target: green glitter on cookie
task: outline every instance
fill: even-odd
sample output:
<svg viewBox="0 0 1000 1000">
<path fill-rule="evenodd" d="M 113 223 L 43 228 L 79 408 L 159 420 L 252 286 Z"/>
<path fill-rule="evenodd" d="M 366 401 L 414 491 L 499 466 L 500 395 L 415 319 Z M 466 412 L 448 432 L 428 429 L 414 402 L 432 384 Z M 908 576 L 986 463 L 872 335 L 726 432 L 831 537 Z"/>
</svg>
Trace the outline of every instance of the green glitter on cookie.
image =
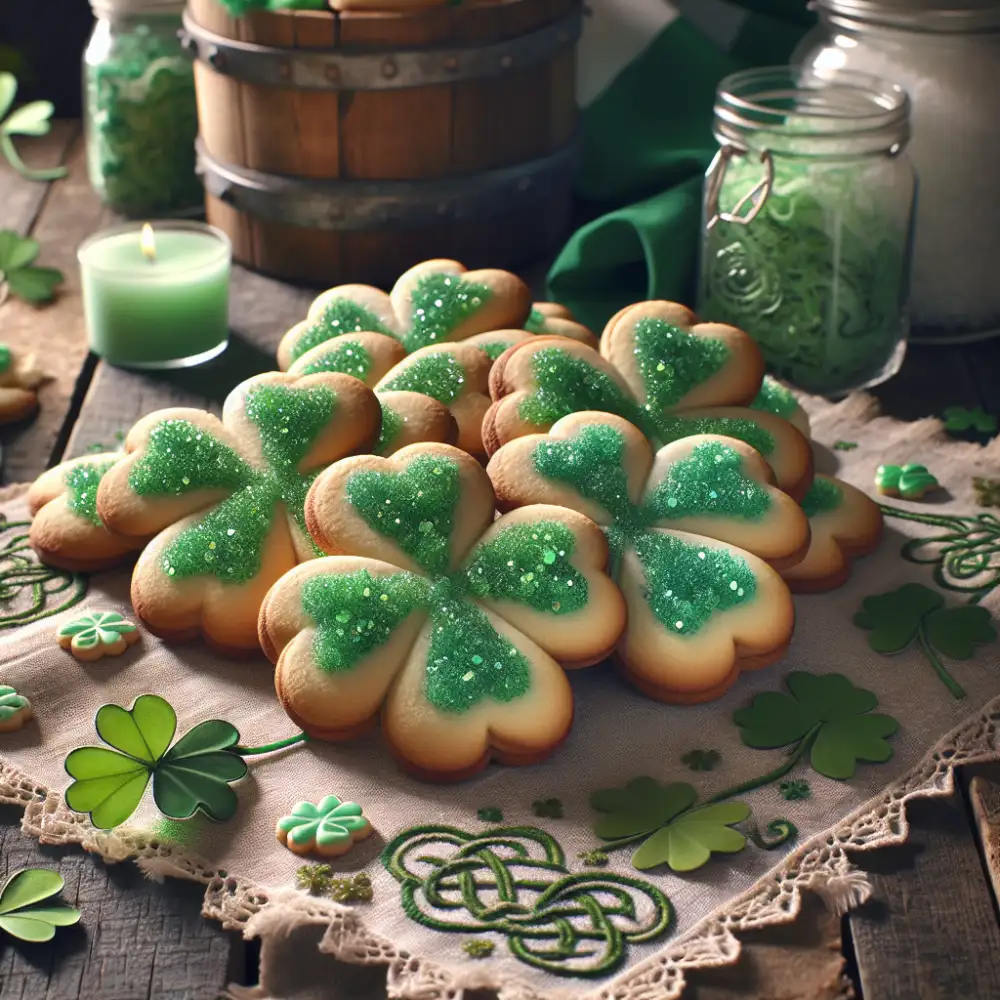
<svg viewBox="0 0 1000 1000">
<path fill-rule="evenodd" d="M 97 490 L 102 478 L 115 462 L 115 458 L 99 462 L 88 462 L 80 464 L 71 469 L 65 476 L 66 502 L 69 509 L 95 526 L 101 526 L 101 521 L 97 514 L 96 505 Z"/>
<path fill-rule="evenodd" d="M 566 614 L 580 610 L 587 605 L 588 591 L 586 578 L 569 562 L 575 546 L 575 536 L 569 528 L 559 522 L 540 522 L 536 524 L 516 524 L 506 527 L 493 539 L 475 549 L 464 570 L 467 583 L 474 596 L 483 599 L 513 600 L 539 611 Z"/>
<path fill-rule="evenodd" d="M 536 309 L 532 308 L 527 319 L 524 324 L 523 329 L 531 333 L 538 335 L 546 333 L 546 317 L 543 313 Z"/>
<path fill-rule="evenodd" d="M 307 454 L 333 416 L 336 405 L 336 394 L 328 387 L 320 386 L 307 389 L 265 384 L 254 388 L 247 394 L 245 404 L 247 418 L 258 428 L 263 456 L 279 472 L 297 465 Z"/>
<path fill-rule="evenodd" d="M 364 347 L 353 341 L 337 342 L 315 359 L 301 369 L 300 374 L 313 374 L 326 372 L 341 373 L 355 377 L 363 381 L 367 379 L 373 364 L 372 358 Z"/>
<path fill-rule="evenodd" d="M 691 435 L 708 434 L 725 436 L 740 440 L 748 444 L 765 457 L 774 451 L 775 441 L 771 433 L 750 419 L 726 417 L 699 417 L 669 416 L 660 421 L 660 439 L 664 445 Z"/>
<path fill-rule="evenodd" d="M 815 478 L 808 492 L 801 502 L 801 506 L 807 517 L 811 518 L 837 509 L 843 501 L 843 492 L 838 484 L 829 479 Z"/>
<path fill-rule="evenodd" d="M 570 484 L 584 497 L 597 503 L 621 525 L 637 523 L 638 512 L 629 496 L 627 479 L 622 465 L 625 451 L 624 436 L 615 428 L 602 424 L 584 426 L 572 439 L 548 438 L 533 451 L 533 464 L 542 477 Z"/>
<path fill-rule="evenodd" d="M 375 454 L 384 455 L 391 448 L 392 444 L 404 425 L 404 420 L 398 413 L 384 402 L 380 400 L 381 410 L 381 427 L 379 437 L 374 449 Z"/>
<path fill-rule="evenodd" d="M 442 352 L 425 355 L 402 365 L 394 376 L 380 386 L 380 391 L 412 391 L 428 395 L 445 405 L 449 405 L 462 395 L 466 384 L 466 373 L 464 368 L 456 357 L 449 353 Z"/>
<path fill-rule="evenodd" d="M 663 411 L 679 403 L 692 389 L 706 381 L 721 370 L 730 356 L 729 348 L 723 341 L 697 336 L 655 317 L 638 320 L 634 328 L 634 352 L 639 373 L 646 391 L 646 409 Z"/>
<path fill-rule="evenodd" d="M 306 328 L 292 347 L 291 355 L 293 362 L 313 348 L 343 334 L 363 332 L 376 332 L 399 338 L 383 324 L 375 314 L 347 298 L 338 297 L 331 300 L 324 309 L 321 315 Z"/>
<path fill-rule="evenodd" d="M 656 487 L 645 504 L 656 519 L 669 520 L 691 516 L 720 515 L 751 521 L 760 520 L 771 508 L 771 497 L 763 485 L 744 475 L 742 455 L 719 441 L 709 441 L 696 446 L 689 457 L 672 464 L 666 476 Z"/>
<path fill-rule="evenodd" d="M 449 597 L 450 584 L 446 582 L 437 588 L 439 595 L 431 610 L 431 640 L 426 664 L 425 695 L 431 704 L 445 712 L 463 712 L 488 698 L 505 704 L 524 695 L 530 688 L 531 671 L 529 661 L 506 639 L 499 635 L 482 610 L 457 596 Z"/>
<path fill-rule="evenodd" d="M 423 568 L 433 575 L 446 573 L 450 560 L 450 540 L 456 507 L 460 498 L 460 479 L 458 466 L 452 461 L 434 456 L 418 456 L 401 472 L 362 471 L 349 476 L 345 497 L 371 528 L 394 542 Z"/>
<path fill-rule="evenodd" d="M 646 600 L 654 616 L 668 629 L 682 635 L 691 635 L 700 630 L 715 612 L 728 610 L 752 600 L 756 591 L 756 577 L 744 560 L 727 550 L 692 543 L 664 533 L 651 531 L 637 537 L 633 544 L 646 578 Z"/>
<path fill-rule="evenodd" d="M 534 392 L 519 403 L 519 414 L 524 421 L 540 426 L 548 426 L 570 413 L 593 410 L 616 414 L 635 424 L 649 437 L 654 437 L 655 429 L 649 417 L 607 373 L 560 348 L 552 347 L 537 351 L 532 357 L 532 369 L 535 386 Z"/>
<path fill-rule="evenodd" d="M 483 343 L 475 345 L 488 356 L 491 361 L 496 361 L 513 343 L 513 341 L 494 340 L 488 343 Z"/>
<path fill-rule="evenodd" d="M 0 345 L 0 376 L 10 369 L 12 362 L 12 354 L 10 348 L 5 345 Z"/>
<path fill-rule="evenodd" d="M 375 577 L 365 570 L 342 574 L 326 574 L 310 578 L 302 587 L 302 606 L 305 613 L 315 620 L 317 627 L 313 643 L 313 651 L 316 661 L 322 670 L 333 673 L 347 670 L 387 641 L 400 623 L 414 611 L 426 606 L 430 593 L 430 586 L 418 576 L 405 572 Z"/>
<path fill-rule="evenodd" d="M 411 311 L 408 333 L 402 338 L 408 353 L 425 346 L 447 340 L 451 333 L 482 308 L 492 298 L 492 292 L 487 286 L 466 280 L 457 275 L 439 273 L 426 275 L 417 281 L 411 293 Z"/>
<path fill-rule="evenodd" d="M 249 485 L 256 473 L 233 449 L 221 443 L 208 432 L 187 420 L 171 419 L 158 424 L 152 431 L 144 454 L 135 464 L 129 475 L 129 488 L 140 496 L 176 496 L 204 489 L 234 490 Z"/>
<path fill-rule="evenodd" d="M 771 413 L 786 419 L 791 418 L 799 408 L 798 402 L 793 392 L 781 383 L 769 376 L 765 376 L 760 390 L 756 398 L 751 404 L 751 408 L 760 411 Z"/>
</svg>

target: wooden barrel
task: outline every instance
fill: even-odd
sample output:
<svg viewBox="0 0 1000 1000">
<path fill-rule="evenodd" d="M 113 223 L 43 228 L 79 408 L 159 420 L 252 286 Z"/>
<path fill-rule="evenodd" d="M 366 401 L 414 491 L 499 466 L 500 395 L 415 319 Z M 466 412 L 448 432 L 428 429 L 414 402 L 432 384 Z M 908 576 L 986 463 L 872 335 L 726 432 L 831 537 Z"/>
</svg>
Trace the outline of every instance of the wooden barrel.
<svg viewBox="0 0 1000 1000">
<path fill-rule="evenodd" d="M 189 0 L 185 19 L 186 45 L 195 53 L 200 128 L 199 155 L 209 220 L 231 236 L 235 258 L 251 268 L 291 281 L 321 285 L 358 281 L 386 285 L 412 264 L 431 257 L 454 257 L 469 266 L 518 267 L 554 248 L 566 236 L 576 164 L 575 50 L 582 19 L 581 0 L 488 0 L 402 13 L 302 11 L 255 12 L 233 19 L 217 0 Z"/>
</svg>

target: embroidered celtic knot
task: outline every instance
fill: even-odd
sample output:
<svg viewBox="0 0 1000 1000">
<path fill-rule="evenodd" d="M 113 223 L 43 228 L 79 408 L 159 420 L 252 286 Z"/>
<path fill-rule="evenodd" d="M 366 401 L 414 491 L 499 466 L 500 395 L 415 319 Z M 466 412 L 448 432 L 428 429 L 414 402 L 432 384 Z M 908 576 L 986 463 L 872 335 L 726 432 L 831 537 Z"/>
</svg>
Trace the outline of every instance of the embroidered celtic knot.
<svg viewBox="0 0 1000 1000">
<path fill-rule="evenodd" d="M 496 827 L 475 835 L 450 826 L 422 826 L 404 831 L 388 844 L 381 857 L 386 868 L 401 884 L 402 907 L 411 919 L 432 930 L 470 934 L 493 933 L 505 936 L 511 954 L 524 963 L 559 976 L 588 977 L 607 975 L 623 963 L 628 945 L 657 939 L 669 929 L 674 918 L 670 901 L 660 890 L 646 881 L 616 873 L 569 872 L 563 850 L 553 837 L 541 829 L 529 827 Z"/>
</svg>

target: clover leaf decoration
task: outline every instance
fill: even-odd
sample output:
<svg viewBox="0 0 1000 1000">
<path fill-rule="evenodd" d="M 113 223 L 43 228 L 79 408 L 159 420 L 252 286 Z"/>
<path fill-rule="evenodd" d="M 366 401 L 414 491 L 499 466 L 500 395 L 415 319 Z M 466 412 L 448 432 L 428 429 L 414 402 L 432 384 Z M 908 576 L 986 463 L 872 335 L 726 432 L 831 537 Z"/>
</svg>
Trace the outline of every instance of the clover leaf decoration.
<svg viewBox="0 0 1000 1000">
<path fill-rule="evenodd" d="M 26 179 L 40 181 L 54 180 L 66 176 L 68 170 L 64 166 L 46 169 L 33 169 L 23 162 L 12 140 L 12 136 L 44 136 L 50 131 L 54 105 L 48 101 L 37 101 L 28 103 L 8 114 L 16 97 L 18 86 L 16 78 L 10 72 L 0 72 L 0 149 L 12 167 Z"/>
<path fill-rule="evenodd" d="M 170 703 L 155 694 L 140 695 L 129 710 L 114 704 L 101 706 L 96 715 L 96 732 L 111 749 L 90 746 L 72 750 L 65 760 L 65 768 L 74 781 L 65 792 L 65 802 L 74 812 L 89 813 L 92 823 L 100 829 L 111 829 L 125 822 L 138 806 L 151 779 L 155 806 L 169 819 L 184 820 L 199 812 L 216 822 L 230 819 L 237 809 L 237 796 L 228 784 L 247 775 L 247 764 L 234 750 L 239 741 L 239 733 L 228 721 L 210 720 L 196 725 L 171 746 L 176 731 L 177 717 Z"/>
<path fill-rule="evenodd" d="M 308 525 L 319 547 L 336 555 L 299 566 L 272 588 L 262 609 L 260 631 L 263 648 L 277 665 L 275 683 L 282 704 L 299 726 L 320 739 L 345 739 L 367 725 L 382 701 L 381 722 L 395 756 L 413 770 L 439 778 L 464 777 L 484 767 L 494 749 L 516 761 L 557 745 L 570 726 L 572 698 L 561 663 L 586 664 L 599 661 L 616 641 L 625 620 L 620 595 L 603 571 L 608 548 L 599 528 L 580 514 L 553 506 L 527 508 L 496 518 L 493 492 L 484 468 L 466 453 L 447 445 L 426 443 L 406 447 L 389 458 L 354 456 L 332 466 L 312 486 L 307 507 Z M 529 744 L 523 724 L 523 708 L 544 690 L 552 708 L 536 716 Z M 462 739 L 454 746 L 441 736 L 461 731 Z"/>
<path fill-rule="evenodd" d="M 813 769 L 826 777 L 842 780 L 852 777 L 859 761 L 879 763 L 889 760 L 894 752 L 887 740 L 899 730 L 898 722 L 890 716 L 871 712 L 877 705 L 877 698 L 872 692 L 855 686 L 844 676 L 837 674 L 817 675 L 801 671 L 792 673 L 785 679 L 789 693 L 765 692 L 755 695 L 750 705 L 736 711 L 733 716 L 745 745 L 757 749 L 789 748 L 788 760 L 771 777 L 773 781 L 784 775 L 806 754 Z"/>
<path fill-rule="evenodd" d="M 497 823 L 503 821 L 503 814 L 502 810 L 496 807 L 488 806 L 477 808 L 477 818 L 484 822 Z"/>
<path fill-rule="evenodd" d="M 740 801 L 697 804 L 697 791 L 688 783 L 674 783 L 662 785 L 652 778 L 643 776 L 632 780 L 623 788 L 605 789 L 593 793 L 590 800 L 592 807 L 602 815 L 596 819 L 593 828 L 597 836 L 612 843 L 605 845 L 604 851 L 637 840 L 643 841 L 632 857 L 632 866 L 642 871 L 665 864 L 675 872 L 687 872 L 703 866 L 713 853 L 733 853 L 741 851 L 747 844 L 746 836 L 731 827 L 750 818 L 751 808 Z"/>
<path fill-rule="evenodd" d="M 980 507 L 1000 507 L 1000 479 L 981 477 L 975 477 L 972 481 L 977 503 Z"/>
<path fill-rule="evenodd" d="M 564 808 L 560 799 L 556 798 L 548 798 L 533 800 L 531 808 L 534 815 L 540 818 L 547 818 L 560 819 L 564 817 Z"/>
<path fill-rule="evenodd" d="M 19 729 L 32 718 L 33 713 L 29 700 L 17 692 L 12 686 L 0 685 L 0 732 L 11 732 Z"/>
<path fill-rule="evenodd" d="M 22 237 L 12 230 L 0 230 L 0 303 L 11 293 L 29 304 L 39 305 L 51 301 L 55 296 L 55 289 L 65 280 L 62 272 L 53 268 L 36 266 L 34 262 L 40 253 L 40 244 L 32 238 Z M 0 143 L 4 138 L 0 132 Z"/>
<path fill-rule="evenodd" d="M 326 856 L 339 856 L 348 852 L 355 842 L 367 837 L 372 831 L 372 826 L 363 815 L 362 807 L 356 803 L 342 800 L 334 795 L 327 795 L 317 805 L 307 801 L 296 802 L 289 814 L 280 818 L 277 824 L 277 838 L 294 853 L 303 854 L 315 851 Z"/>
<path fill-rule="evenodd" d="M 699 749 L 695 748 L 681 755 L 680 761 L 693 771 L 711 771 L 717 766 L 721 759 L 721 754 L 716 749 Z"/>
<path fill-rule="evenodd" d="M 116 612 L 106 611 L 96 611 L 82 615 L 57 629 L 57 640 L 60 646 L 71 651 L 78 659 L 95 660 L 107 655 L 114 656 L 121 655 L 130 646 L 141 638 L 135 625 Z"/>
<path fill-rule="evenodd" d="M 811 796 L 811 787 L 807 781 L 800 779 L 790 779 L 782 782 L 779 786 L 779 791 L 782 797 L 788 801 L 797 801 L 809 799 Z"/>
<path fill-rule="evenodd" d="M 957 699 L 965 697 L 965 691 L 952 677 L 941 660 L 941 655 L 960 660 L 968 660 L 974 656 L 978 645 L 994 642 L 997 637 L 990 610 L 978 605 L 964 605 L 948 608 L 941 593 L 918 583 L 909 583 L 893 591 L 867 597 L 853 620 L 858 627 L 869 630 L 868 642 L 872 649 L 884 655 L 896 655 L 916 643 L 951 694 Z"/>
<path fill-rule="evenodd" d="M 76 924 L 80 919 L 80 910 L 62 903 L 40 904 L 61 892 L 64 887 L 63 877 L 52 869 L 36 868 L 15 871 L 0 888 L 0 930 L 23 941 L 32 942 L 47 942 L 54 937 L 56 928 Z"/>
<path fill-rule="evenodd" d="M 980 407 L 970 409 L 963 406 L 950 406 L 943 411 L 944 425 L 947 430 L 956 431 L 973 431 L 984 434 L 992 434 L 998 429 L 998 419 L 995 415 L 987 413 Z"/>
</svg>

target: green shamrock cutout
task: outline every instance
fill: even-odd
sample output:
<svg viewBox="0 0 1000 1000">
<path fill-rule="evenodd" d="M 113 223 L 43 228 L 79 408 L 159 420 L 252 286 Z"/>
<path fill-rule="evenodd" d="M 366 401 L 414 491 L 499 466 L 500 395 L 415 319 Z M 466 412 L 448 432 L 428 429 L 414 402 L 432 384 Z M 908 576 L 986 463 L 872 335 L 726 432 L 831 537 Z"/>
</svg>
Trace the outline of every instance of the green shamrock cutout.
<svg viewBox="0 0 1000 1000">
<path fill-rule="evenodd" d="M 680 761 L 693 771 L 710 771 L 714 769 L 721 759 L 720 753 L 713 749 L 706 750 L 698 749 L 693 749 L 680 756 Z"/>
<path fill-rule="evenodd" d="M 788 801 L 796 801 L 805 800 L 811 797 L 811 787 L 807 781 L 798 779 L 790 779 L 780 783 L 779 789 L 781 796 Z"/>
<path fill-rule="evenodd" d="M 188 819 L 198 811 L 215 821 L 229 820 L 236 811 L 237 797 L 228 784 L 247 775 L 247 764 L 235 751 L 240 735 L 230 723 L 213 719 L 195 726 L 171 746 L 176 730 L 176 713 L 166 700 L 153 694 L 138 697 L 129 711 L 114 704 L 101 706 L 96 715 L 96 730 L 103 741 L 114 749 L 87 747 L 72 750 L 65 760 L 65 769 L 75 780 L 65 792 L 65 803 L 76 812 L 89 813 L 94 826 L 109 830 L 126 821 L 138 806 L 151 778 L 154 802 L 161 813 L 174 820 Z"/>
<path fill-rule="evenodd" d="M 32 710 L 29 700 L 18 693 L 12 686 L 0 685 L 0 732 L 10 732 L 21 728 L 32 716 Z"/>
<path fill-rule="evenodd" d="M 0 149 L 12 167 L 27 180 L 44 181 L 62 178 L 67 175 L 67 168 L 32 169 L 24 163 L 13 144 L 12 136 L 43 136 L 49 133 L 54 106 L 50 101 L 35 101 L 24 105 L 8 115 L 16 97 L 18 86 L 16 78 L 10 72 L 0 72 Z"/>
<path fill-rule="evenodd" d="M 963 406 L 950 406 L 943 411 L 944 425 L 947 430 L 954 431 L 973 431 L 985 434 L 992 434 L 997 430 L 998 422 L 996 415 L 986 413 L 981 407 L 970 409 Z"/>
<path fill-rule="evenodd" d="M 982 507 L 1000 507 L 1000 479 L 995 479 L 979 477 L 975 477 L 972 482 L 976 496 L 977 504 Z"/>
<path fill-rule="evenodd" d="M 557 798 L 537 799 L 532 804 L 532 811 L 535 816 L 541 818 L 548 818 L 561 819 L 564 815 L 564 808 L 561 801 Z"/>
<path fill-rule="evenodd" d="M 477 818 L 484 822 L 501 822 L 503 819 L 503 813 L 499 808 L 493 807 L 482 807 L 477 810 Z"/>
<path fill-rule="evenodd" d="M 600 839 L 617 842 L 604 849 L 629 841 L 644 840 L 632 858 L 632 866 L 641 871 L 665 864 L 676 872 L 691 871 L 704 865 L 713 853 L 735 853 L 746 847 L 746 837 L 731 826 L 750 818 L 750 807 L 741 802 L 723 802 L 696 806 L 697 791 L 687 783 L 660 784 L 651 777 L 638 777 L 624 787 L 597 791 L 591 797 L 591 806 L 602 815 L 594 822 L 594 831 Z"/>
<path fill-rule="evenodd" d="M 28 942 L 46 942 L 52 940 L 57 927 L 69 926 L 78 923 L 81 915 L 79 910 L 62 903 L 53 903 L 43 906 L 36 905 L 58 894 L 64 888 L 64 880 L 58 872 L 50 869 L 38 868 L 17 871 L 11 875 L 0 890 L 0 930 L 12 936 Z"/>
<path fill-rule="evenodd" d="M 0 230 L 0 303 L 8 292 L 31 304 L 41 304 L 51 301 L 55 295 L 55 289 L 64 279 L 63 274 L 57 269 L 35 266 L 34 262 L 40 251 L 40 244 L 34 239 L 22 237 L 10 230 Z M 9 367 L 9 350 L 6 359 Z M 3 137 L 0 133 L 0 143 Z"/>
<path fill-rule="evenodd" d="M 325 855 L 340 855 L 346 853 L 355 841 L 365 838 L 372 830 L 371 824 L 363 815 L 362 807 L 356 803 L 343 801 L 335 795 L 327 795 L 317 805 L 307 801 L 296 802 L 289 814 L 280 818 L 277 825 L 278 838 L 294 853 L 307 853 L 313 850 Z"/>
<path fill-rule="evenodd" d="M 785 679 L 790 694 L 771 692 L 757 694 L 749 706 L 735 711 L 733 721 L 741 728 L 743 744 L 756 749 L 789 748 L 789 759 L 780 771 L 785 774 L 808 750 L 811 767 L 819 773 L 833 779 L 844 780 L 853 777 L 858 761 L 880 763 L 889 760 L 893 751 L 887 739 L 898 731 L 898 722 L 886 714 L 870 714 L 877 705 L 877 697 L 871 692 L 854 686 L 846 677 L 836 674 L 816 675 L 805 672 L 794 672 Z"/>
<path fill-rule="evenodd" d="M 941 680 L 956 699 L 965 697 L 965 691 L 951 676 L 940 659 L 942 654 L 956 660 L 969 660 L 975 655 L 977 645 L 996 641 L 997 635 L 989 610 L 979 605 L 964 605 L 948 608 L 939 592 L 918 583 L 910 583 L 890 592 L 865 598 L 861 610 L 853 617 L 854 625 L 870 631 L 868 641 L 872 649 L 884 655 L 894 655 L 902 652 L 916 642 Z"/>
</svg>

